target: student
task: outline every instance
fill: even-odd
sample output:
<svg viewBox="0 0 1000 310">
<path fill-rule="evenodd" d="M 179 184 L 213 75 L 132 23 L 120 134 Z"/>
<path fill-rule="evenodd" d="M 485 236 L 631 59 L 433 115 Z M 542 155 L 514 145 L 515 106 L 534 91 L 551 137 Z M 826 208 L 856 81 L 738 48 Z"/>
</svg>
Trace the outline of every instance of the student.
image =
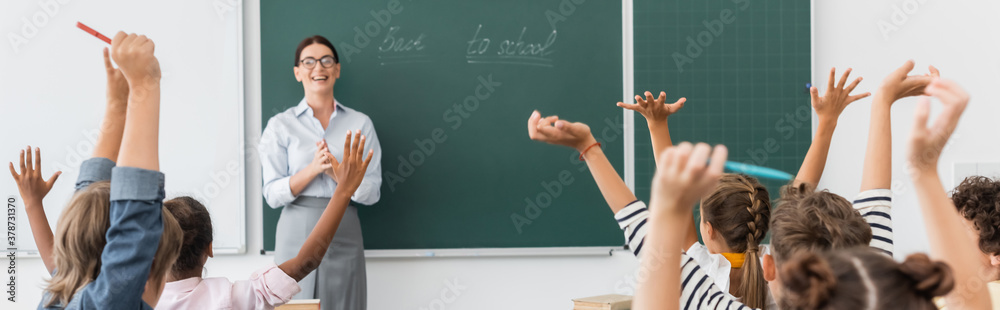
<svg viewBox="0 0 1000 310">
<path fill-rule="evenodd" d="M 967 178 L 951 192 L 951 199 L 957 210 L 963 217 L 963 221 L 972 238 L 978 245 L 980 251 L 979 258 L 980 274 L 987 285 L 991 296 L 994 309 L 1000 309 L 1000 179 L 992 179 L 981 176 L 973 176 Z"/>
<path fill-rule="evenodd" d="M 756 291 L 735 289 L 743 297 L 749 296 L 763 307 L 767 294 L 757 253 L 759 244 L 767 230 L 770 202 L 765 188 L 751 178 L 738 175 L 726 175 L 725 181 L 708 193 L 705 214 L 711 214 L 713 210 L 719 210 L 718 214 L 702 215 L 709 221 L 718 220 L 717 224 L 702 223 L 707 248 L 698 243 L 693 225 L 686 225 L 684 245 L 677 248 L 699 253 L 705 260 L 704 265 L 722 275 L 715 278 L 725 281 L 730 280 L 730 262 L 725 258 L 709 257 L 709 249 L 723 249 L 731 252 L 733 248 L 750 253 L 749 258 L 738 264 L 736 268 L 754 269 L 750 276 L 740 278 L 757 284 Z M 641 257 L 647 231 L 644 227 L 649 216 L 646 206 L 630 192 L 598 147 L 587 147 L 595 141 L 587 125 L 580 123 L 572 123 L 552 117 L 542 118 L 536 110 L 529 120 L 529 136 L 534 140 L 555 144 L 572 146 L 582 152 L 598 185 L 620 224 L 625 230 L 625 236 L 635 255 Z M 735 218 L 721 218 L 727 216 Z"/>
<path fill-rule="evenodd" d="M 151 309 L 160 296 L 167 271 L 179 254 L 181 233 L 175 220 L 162 207 L 164 176 L 158 169 L 159 82 L 160 73 L 153 42 L 144 36 L 119 32 L 113 39 L 111 55 L 120 68 L 116 70 L 111 66 L 105 49 L 105 62 L 108 73 L 108 102 L 103 128 L 92 158 L 82 163 L 76 193 L 58 220 L 50 262 L 54 272 L 45 290 L 38 309 Z"/>
<path fill-rule="evenodd" d="M 695 146 L 685 142 L 677 146 L 668 148 L 658 156 L 656 173 L 653 180 L 648 235 L 649 245 L 643 254 L 640 274 L 654 274 L 650 277 L 640 278 L 640 282 L 633 305 L 635 309 L 680 309 L 681 275 L 677 267 L 686 256 L 676 249 L 687 244 L 685 235 L 693 224 L 690 220 L 693 205 L 718 185 L 728 153 L 724 146 L 716 146 L 713 151 L 707 144 L 701 143 Z M 704 165 L 711 158 L 710 166 Z"/>
<path fill-rule="evenodd" d="M 302 247 L 297 256 L 279 265 L 271 264 L 254 272 L 249 280 L 231 282 L 225 278 L 211 278 L 203 279 L 201 275 L 208 258 L 212 256 L 212 229 L 211 218 L 206 208 L 194 198 L 182 197 L 169 200 L 163 204 L 178 220 L 184 232 L 184 243 L 181 254 L 174 265 L 156 309 L 271 309 L 287 302 L 300 291 L 298 282 L 317 267 L 327 251 L 353 194 L 361 184 L 373 155 L 372 149 L 364 159 L 365 137 L 358 132 L 354 133 L 353 145 L 350 131 L 345 139 L 343 160 L 339 162 L 328 151 L 324 155 L 332 166 L 332 170 L 340 181 L 328 205 Z"/>
<path fill-rule="evenodd" d="M 919 253 L 909 255 L 902 264 L 870 248 L 859 247 L 853 249 L 825 252 L 821 253 L 801 251 L 782 266 L 781 281 L 783 288 L 782 297 L 778 302 L 782 310 L 815 309 L 841 309 L 845 310 L 868 309 L 937 309 L 931 299 L 936 296 L 941 296 L 951 291 L 956 284 L 951 268 L 941 261 L 932 261 L 927 255 Z"/>
<path fill-rule="evenodd" d="M 696 227 L 690 226 L 683 250 L 710 274 L 717 285 L 731 296 L 741 298 L 746 304 L 763 307 L 768 295 L 766 282 L 762 275 L 760 263 L 761 242 L 768 231 L 771 206 L 771 200 L 766 188 L 754 178 L 737 174 L 724 174 L 716 188 L 704 197 L 699 211 L 701 220 L 698 226 L 705 244 L 698 243 Z M 639 112 L 646 118 L 655 156 L 672 144 L 667 123 L 668 117 L 683 107 L 686 97 L 671 104 L 665 104 L 665 91 L 653 100 L 651 92 L 645 92 L 645 98 L 636 95 L 636 104 L 617 103 L 619 107 Z M 644 228 L 648 217 L 645 204 L 636 199 L 614 215 L 627 235 L 626 239 L 636 255 L 641 251 L 646 233 Z"/>
<path fill-rule="evenodd" d="M 964 224 L 955 204 L 947 197 L 937 172 L 939 156 L 957 125 L 959 119 L 969 101 L 969 95 L 959 86 L 952 81 L 936 78 L 926 89 L 926 94 L 939 99 L 944 107 L 942 113 L 928 126 L 929 102 L 926 98 L 920 102 L 915 113 L 914 128 L 911 133 L 909 158 L 910 174 L 915 187 L 931 248 L 931 253 L 952 267 L 958 287 L 944 298 L 949 309 L 989 309 L 991 305 L 990 294 L 983 282 L 992 281 L 987 274 L 982 274 L 985 266 L 981 261 L 983 253 L 977 248 L 975 239 L 969 237 L 970 231 Z"/>
</svg>

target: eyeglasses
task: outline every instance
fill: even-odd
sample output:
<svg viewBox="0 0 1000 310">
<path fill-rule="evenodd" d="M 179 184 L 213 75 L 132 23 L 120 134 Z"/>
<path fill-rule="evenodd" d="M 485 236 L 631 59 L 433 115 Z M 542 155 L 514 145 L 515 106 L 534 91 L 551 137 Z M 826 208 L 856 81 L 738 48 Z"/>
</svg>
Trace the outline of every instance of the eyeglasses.
<svg viewBox="0 0 1000 310">
<path fill-rule="evenodd" d="M 300 60 L 301 65 L 306 69 L 314 69 L 318 61 L 324 68 L 329 68 L 333 67 L 336 63 L 335 59 L 331 56 L 327 55 L 329 56 L 325 56 L 318 60 L 312 57 L 308 57 L 304 59 Z"/>
</svg>

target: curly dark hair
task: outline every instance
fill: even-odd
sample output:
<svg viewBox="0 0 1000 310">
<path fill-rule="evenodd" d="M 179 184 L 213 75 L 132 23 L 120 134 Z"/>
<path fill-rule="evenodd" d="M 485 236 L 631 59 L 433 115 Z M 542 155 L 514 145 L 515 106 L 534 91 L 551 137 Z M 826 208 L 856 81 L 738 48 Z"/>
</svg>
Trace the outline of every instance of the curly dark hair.
<svg viewBox="0 0 1000 310">
<path fill-rule="evenodd" d="M 1000 179 L 992 179 L 981 176 L 971 176 L 962 181 L 952 192 L 952 201 L 962 216 L 973 223 L 979 234 L 979 248 L 986 254 L 1000 254 Z"/>
<path fill-rule="evenodd" d="M 183 245 L 180 255 L 176 260 L 172 268 L 172 275 L 178 280 L 201 275 L 203 267 L 201 258 L 213 241 L 213 228 L 210 214 L 206 207 L 194 198 L 187 195 L 164 201 L 163 207 L 175 217 L 183 233 Z"/>
</svg>

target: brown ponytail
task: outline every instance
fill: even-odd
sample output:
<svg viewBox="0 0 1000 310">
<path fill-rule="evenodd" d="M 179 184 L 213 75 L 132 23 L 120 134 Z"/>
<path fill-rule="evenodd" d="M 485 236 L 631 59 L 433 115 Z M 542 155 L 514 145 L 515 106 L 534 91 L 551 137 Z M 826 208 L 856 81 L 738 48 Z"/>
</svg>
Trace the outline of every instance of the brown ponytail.
<svg viewBox="0 0 1000 310">
<path fill-rule="evenodd" d="M 769 228 L 771 203 L 767 189 L 754 178 L 737 174 L 726 174 L 722 178 L 718 187 L 702 204 L 704 219 L 719 231 L 727 244 L 734 252 L 742 252 L 746 255 L 742 266 L 738 266 L 742 271 L 741 283 L 736 287 L 735 295 L 740 296 L 744 304 L 753 308 L 765 308 L 767 299 L 769 295 L 760 260 L 760 245 Z"/>
<path fill-rule="evenodd" d="M 836 292 L 838 281 L 834 271 L 824 258 L 814 252 L 803 251 L 784 264 L 779 274 L 785 291 L 781 296 L 781 309 L 791 310 L 800 309 L 820 309 L 827 305 L 831 298 L 832 294 Z"/>
<path fill-rule="evenodd" d="M 954 278 L 950 266 L 943 262 L 939 261 L 931 261 L 927 255 L 920 253 L 909 255 L 899 267 L 900 271 L 913 280 L 915 290 L 919 294 L 929 298 L 932 297 L 943 296 L 949 292 L 954 288 Z"/>
</svg>

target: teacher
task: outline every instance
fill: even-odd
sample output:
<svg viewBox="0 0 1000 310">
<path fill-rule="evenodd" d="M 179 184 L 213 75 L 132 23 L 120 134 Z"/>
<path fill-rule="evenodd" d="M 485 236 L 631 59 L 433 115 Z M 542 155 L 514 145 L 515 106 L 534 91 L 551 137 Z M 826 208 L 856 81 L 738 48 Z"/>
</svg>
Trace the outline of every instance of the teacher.
<svg viewBox="0 0 1000 310">
<path fill-rule="evenodd" d="M 322 154 L 328 151 L 337 158 L 343 158 L 344 132 L 360 130 L 375 155 L 360 186 L 352 196 L 352 205 L 347 208 L 330 247 L 318 268 L 298 283 L 302 290 L 294 299 L 320 299 L 323 310 L 349 310 L 366 309 L 366 270 L 361 226 L 354 203 L 368 205 L 376 203 L 380 199 L 381 173 L 381 148 L 371 120 L 364 114 L 345 106 L 334 98 L 334 84 L 340 76 L 341 68 L 336 50 L 328 40 L 321 36 L 312 36 L 301 41 L 295 52 L 294 74 L 297 81 L 302 82 L 305 97 L 295 106 L 272 117 L 263 131 L 259 147 L 262 170 L 264 198 L 272 208 L 283 207 L 276 229 L 275 261 L 279 264 L 295 257 L 325 209 L 337 186 L 329 163 Z"/>
</svg>

